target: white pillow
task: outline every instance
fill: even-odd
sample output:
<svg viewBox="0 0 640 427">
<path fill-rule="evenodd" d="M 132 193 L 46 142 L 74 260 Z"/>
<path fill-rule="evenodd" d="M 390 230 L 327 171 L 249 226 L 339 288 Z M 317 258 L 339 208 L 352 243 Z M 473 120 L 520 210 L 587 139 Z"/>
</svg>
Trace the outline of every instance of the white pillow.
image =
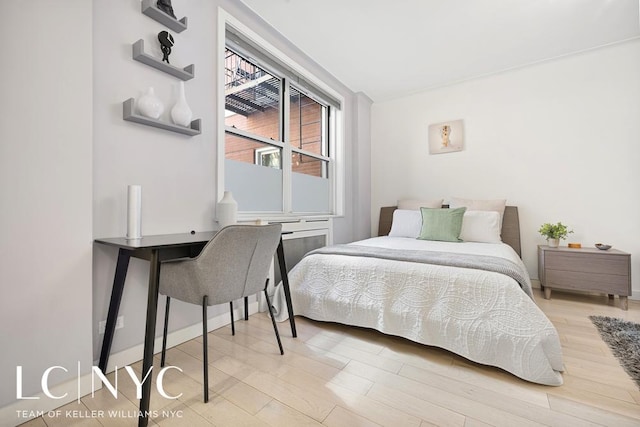
<svg viewBox="0 0 640 427">
<path fill-rule="evenodd" d="M 398 200 L 398 209 L 407 210 L 419 210 L 423 207 L 432 208 L 441 208 L 442 206 L 443 199 L 428 200 L 408 199 L 404 199 L 402 200 Z"/>
<path fill-rule="evenodd" d="M 420 210 L 414 210 L 396 209 L 393 214 L 392 226 L 388 236 L 393 237 L 404 237 L 417 238 L 420 234 L 422 226 L 422 218 Z"/>
<path fill-rule="evenodd" d="M 501 214 L 495 211 L 468 210 L 464 213 L 460 235 L 460 239 L 468 242 L 497 243 L 501 243 Z"/>
<path fill-rule="evenodd" d="M 456 198 L 454 196 L 449 203 L 450 208 L 467 207 L 467 211 L 495 211 L 500 213 L 500 230 L 502 227 L 502 219 L 505 211 L 506 199 L 481 200 Z"/>
</svg>

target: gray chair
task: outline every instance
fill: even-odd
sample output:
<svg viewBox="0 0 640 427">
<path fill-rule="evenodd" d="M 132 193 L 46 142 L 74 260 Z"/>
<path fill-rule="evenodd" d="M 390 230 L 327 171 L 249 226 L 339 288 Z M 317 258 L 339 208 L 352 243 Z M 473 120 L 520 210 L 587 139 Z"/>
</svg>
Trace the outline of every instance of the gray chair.
<svg viewBox="0 0 640 427">
<path fill-rule="evenodd" d="M 204 401 L 208 403 L 208 363 L 207 340 L 207 306 L 230 302 L 232 333 L 235 334 L 233 314 L 233 301 L 253 295 L 263 291 L 266 298 L 280 353 L 284 353 L 267 290 L 269 269 L 281 237 L 281 223 L 263 226 L 241 225 L 231 225 L 220 230 L 205 246 L 199 255 L 194 258 L 166 261 L 161 264 L 159 282 L 160 293 L 167 296 L 161 360 L 161 366 L 165 365 L 166 342 L 170 303 L 171 298 L 202 306 L 203 332 Z"/>
</svg>

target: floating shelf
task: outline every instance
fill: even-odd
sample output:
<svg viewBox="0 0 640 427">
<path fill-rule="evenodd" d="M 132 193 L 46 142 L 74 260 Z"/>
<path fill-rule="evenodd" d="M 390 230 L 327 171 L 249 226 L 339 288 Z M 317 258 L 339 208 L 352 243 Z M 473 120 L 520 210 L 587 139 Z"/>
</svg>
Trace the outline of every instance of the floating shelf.
<svg viewBox="0 0 640 427">
<path fill-rule="evenodd" d="M 154 127 L 190 136 L 201 134 L 201 119 L 192 120 L 190 127 L 185 127 L 178 125 L 168 123 L 142 116 L 134 113 L 134 99 L 131 98 L 123 102 L 123 118 L 124 120 Z"/>
<path fill-rule="evenodd" d="M 194 64 L 191 64 L 181 69 L 172 65 L 157 59 L 144 52 L 144 41 L 140 39 L 132 45 L 132 55 L 133 59 L 164 72 L 174 76 L 184 81 L 194 78 Z"/>
<path fill-rule="evenodd" d="M 156 7 L 157 0 L 143 0 L 141 4 L 141 12 L 146 15 L 169 28 L 177 33 L 179 33 L 187 29 L 187 19 L 188 18 L 184 17 L 180 20 L 175 19 Z"/>
</svg>

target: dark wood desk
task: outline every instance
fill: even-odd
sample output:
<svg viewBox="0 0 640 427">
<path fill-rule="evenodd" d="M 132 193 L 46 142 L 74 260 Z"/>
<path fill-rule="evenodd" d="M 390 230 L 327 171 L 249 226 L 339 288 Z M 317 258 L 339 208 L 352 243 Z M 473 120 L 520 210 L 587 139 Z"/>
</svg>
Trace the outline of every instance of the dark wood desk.
<svg viewBox="0 0 640 427">
<path fill-rule="evenodd" d="M 123 237 L 96 239 L 96 243 L 115 247 L 119 249 L 111 296 L 99 364 L 99 368 L 105 373 L 110 352 L 130 258 L 132 257 L 146 260 L 150 262 L 147 308 L 142 372 L 146 374 L 153 365 L 154 345 L 156 329 L 156 322 L 159 288 L 160 265 L 162 261 L 184 257 L 193 257 L 198 255 L 207 242 L 215 235 L 215 231 L 205 232 L 146 236 L 139 239 L 127 239 Z M 277 253 L 290 323 L 293 338 L 297 336 L 283 249 L 282 238 L 276 251 Z M 147 427 L 153 373 L 151 373 L 142 385 L 142 397 L 140 401 L 140 409 L 139 427 Z M 247 315 L 247 308 L 245 304 L 245 319 Z"/>
</svg>

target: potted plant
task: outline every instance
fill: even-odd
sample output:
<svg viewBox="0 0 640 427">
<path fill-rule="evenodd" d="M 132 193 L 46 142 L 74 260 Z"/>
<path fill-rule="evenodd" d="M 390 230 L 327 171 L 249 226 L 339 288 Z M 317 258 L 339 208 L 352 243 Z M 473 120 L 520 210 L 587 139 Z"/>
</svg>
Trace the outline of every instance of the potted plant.
<svg viewBox="0 0 640 427">
<path fill-rule="evenodd" d="M 560 222 L 555 224 L 547 223 L 543 223 L 538 232 L 547 239 L 548 246 L 553 247 L 558 247 L 560 239 L 566 239 L 567 235 L 574 232 L 568 229 L 565 225 Z"/>
</svg>

